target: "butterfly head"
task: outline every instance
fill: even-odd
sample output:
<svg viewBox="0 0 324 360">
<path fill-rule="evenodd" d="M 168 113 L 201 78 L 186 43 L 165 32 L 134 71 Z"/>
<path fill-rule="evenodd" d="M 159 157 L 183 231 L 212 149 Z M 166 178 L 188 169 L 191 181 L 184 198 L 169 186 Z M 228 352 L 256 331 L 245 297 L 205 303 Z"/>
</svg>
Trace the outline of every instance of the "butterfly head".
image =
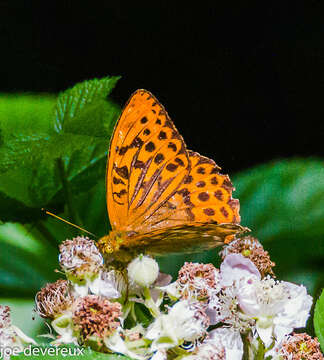
<svg viewBox="0 0 324 360">
<path fill-rule="evenodd" d="M 124 237 L 125 233 L 118 231 L 111 231 L 109 234 L 99 239 L 98 244 L 99 249 L 105 254 L 111 254 L 117 252 L 123 242 Z"/>
<path fill-rule="evenodd" d="M 127 264 L 137 255 L 137 251 L 131 251 L 127 246 L 129 238 L 134 232 L 129 232 L 117 231 L 113 230 L 107 235 L 100 238 L 97 244 L 99 249 L 104 256 L 108 264 L 112 261 L 118 262 L 122 264 Z"/>
</svg>

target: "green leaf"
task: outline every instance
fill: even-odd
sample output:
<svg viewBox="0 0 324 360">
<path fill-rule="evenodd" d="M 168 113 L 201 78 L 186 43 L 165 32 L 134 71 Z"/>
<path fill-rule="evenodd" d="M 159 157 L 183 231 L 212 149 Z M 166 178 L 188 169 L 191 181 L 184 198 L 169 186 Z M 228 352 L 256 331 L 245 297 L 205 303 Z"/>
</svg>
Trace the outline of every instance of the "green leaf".
<svg viewBox="0 0 324 360">
<path fill-rule="evenodd" d="M 324 289 L 319 299 L 317 300 L 315 308 L 314 319 L 314 323 L 315 333 L 321 345 L 321 348 L 323 352 L 324 350 Z"/>
<path fill-rule="evenodd" d="M 103 137 L 109 135 L 110 125 L 111 121 L 103 122 L 102 119 L 105 118 L 114 117 L 114 112 L 116 112 L 116 107 L 111 107 L 107 104 L 106 99 L 115 86 L 120 77 L 108 77 L 101 79 L 93 79 L 76 85 L 72 88 L 67 90 L 58 97 L 57 104 L 55 110 L 55 117 L 54 128 L 57 133 L 70 133 Z"/>
<path fill-rule="evenodd" d="M 67 201 L 67 189 L 63 188 L 64 183 L 69 185 L 68 193 L 74 195 L 90 189 L 100 180 L 104 178 L 106 158 L 109 141 L 115 122 L 120 112 L 119 106 L 106 98 L 116 84 L 118 77 L 108 77 L 100 80 L 96 79 L 79 84 L 60 95 L 54 112 L 50 101 L 42 107 L 44 116 L 41 120 L 35 115 L 35 123 L 29 128 L 24 128 L 18 115 L 10 119 L 10 110 L 0 113 L 0 132 L 1 136 L 0 151 L 0 220 L 5 221 L 28 222 L 42 217 L 40 208 L 44 207 L 62 210 L 64 205 Z M 31 101 L 29 109 L 27 100 L 24 107 L 28 115 L 27 120 L 32 123 L 32 113 L 37 114 L 38 109 L 36 101 Z M 7 107 L 15 109 L 17 105 L 12 100 Z M 62 163 L 63 175 L 57 163 Z M 48 106 L 47 112 L 43 109 Z M 70 204 L 74 202 L 71 198 Z"/>
<path fill-rule="evenodd" d="M 236 198 L 240 199 L 241 207 L 242 224 L 249 227 L 252 231 L 252 235 L 257 237 L 264 245 L 277 265 L 275 269 L 278 275 L 288 271 L 292 271 L 297 268 L 306 267 L 316 270 L 322 269 L 324 257 L 324 162 L 316 159 L 295 159 L 293 160 L 282 160 L 250 169 L 234 177 L 233 181 L 237 189 L 234 194 Z"/>
<path fill-rule="evenodd" d="M 39 233 L 37 239 L 25 228 L 20 225 L 8 224 L 0 225 L 0 291 L 3 296 L 22 297 L 24 296 L 33 299 L 37 291 L 48 282 L 54 281 L 59 277 L 54 271 L 58 265 L 57 260 L 58 252 L 57 248 L 52 245 L 48 242 L 41 243 L 42 238 Z"/>
<path fill-rule="evenodd" d="M 82 358 L 84 360 L 131 360 L 130 358 L 122 355 L 116 354 L 107 354 L 96 352 L 88 348 L 82 348 L 74 346 L 62 346 L 58 347 L 48 346 L 49 347 L 41 346 L 33 346 L 25 348 L 25 352 L 13 357 L 13 358 L 18 360 L 20 359 L 24 360 L 28 357 L 49 360 L 54 358 L 58 360 L 70 360 L 78 358 Z M 34 356 L 29 355 L 34 353 Z M 55 354 L 57 350 L 57 355 Z"/>
<path fill-rule="evenodd" d="M 0 130 L 1 128 L 0 136 L 0 146 L 4 143 L 9 136 L 15 133 L 27 133 L 31 134 L 36 133 L 45 133 L 49 134 L 54 132 L 53 124 L 47 120 L 53 118 L 53 109 L 56 103 L 56 96 L 48 94 L 31 95 L 19 94 L 0 94 Z"/>
</svg>

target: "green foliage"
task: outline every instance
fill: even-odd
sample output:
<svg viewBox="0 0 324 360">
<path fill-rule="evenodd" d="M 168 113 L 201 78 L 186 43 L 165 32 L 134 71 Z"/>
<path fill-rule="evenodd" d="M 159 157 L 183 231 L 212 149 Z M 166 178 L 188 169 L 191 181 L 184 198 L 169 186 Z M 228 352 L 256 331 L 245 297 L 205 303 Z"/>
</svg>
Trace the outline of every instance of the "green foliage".
<svg viewBox="0 0 324 360">
<path fill-rule="evenodd" d="M 284 261 L 277 265 L 280 270 L 289 270 L 292 266 L 298 268 L 304 265 L 322 265 L 324 257 L 324 164 L 322 160 L 310 159 L 297 159 L 293 160 L 283 160 L 256 167 L 239 175 L 234 179 L 237 189 L 234 195 L 240 199 L 241 205 L 242 223 L 252 229 L 252 234 L 259 238 L 270 251 L 274 260 L 281 258 L 283 253 L 289 254 L 289 257 L 284 257 Z"/>
<path fill-rule="evenodd" d="M 59 96 L 55 106 L 52 98 L 40 102 L 40 110 L 34 97 L 31 102 L 11 99 L 0 113 L 0 221 L 11 221 L 28 222 L 41 218 L 42 214 L 40 208 L 47 207 L 62 209 L 66 200 L 66 192 L 79 194 L 95 185 L 103 173 L 105 167 L 108 144 L 113 127 L 120 110 L 118 106 L 107 98 L 117 81 L 118 77 L 108 77 L 100 80 L 96 79 L 79 84 Z M 24 111 L 28 114 L 26 124 L 21 119 L 22 115 L 19 109 L 22 103 Z M 69 190 L 63 188 L 67 183 Z"/>
<path fill-rule="evenodd" d="M 317 300 L 315 308 L 314 319 L 314 323 L 315 333 L 321 345 L 321 348 L 323 352 L 324 350 L 324 289 L 319 299 Z"/>
</svg>

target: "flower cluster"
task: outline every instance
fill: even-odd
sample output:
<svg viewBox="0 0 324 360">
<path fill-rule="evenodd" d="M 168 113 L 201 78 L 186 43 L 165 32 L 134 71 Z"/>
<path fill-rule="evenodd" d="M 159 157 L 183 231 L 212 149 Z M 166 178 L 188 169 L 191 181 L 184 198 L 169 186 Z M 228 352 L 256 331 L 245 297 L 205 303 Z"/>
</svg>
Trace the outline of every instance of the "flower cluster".
<svg viewBox="0 0 324 360">
<path fill-rule="evenodd" d="M 104 264 L 103 259 L 94 242 L 87 238 L 78 237 L 72 240 L 66 240 L 60 247 L 60 264 L 68 280 L 60 280 L 41 289 L 36 296 L 36 309 L 40 316 L 47 318 L 56 333 L 54 344 L 71 343 L 88 346 L 98 351 L 120 353 L 135 359 L 150 359 L 159 360 L 170 359 L 205 360 L 255 358 L 261 359 L 271 356 L 276 359 L 297 359 L 302 350 L 312 355 L 306 359 L 323 359 L 316 340 L 306 336 L 291 334 L 294 330 L 305 326 L 313 300 L 304 287 L 275 279 L 272 269 L 274 265 L 267 253 L 256 239 L 249 237 L 235 240 L 221 251 L 222 262 L 218 270 L 213 264 L 185 263 L 181 268 L 175 281 L 171 283 L 171 276 L 161 273 L 157 262 L 149 256 L 141 255 L 128 264 L 126 268 L 116 268 Z"/>
</svg>

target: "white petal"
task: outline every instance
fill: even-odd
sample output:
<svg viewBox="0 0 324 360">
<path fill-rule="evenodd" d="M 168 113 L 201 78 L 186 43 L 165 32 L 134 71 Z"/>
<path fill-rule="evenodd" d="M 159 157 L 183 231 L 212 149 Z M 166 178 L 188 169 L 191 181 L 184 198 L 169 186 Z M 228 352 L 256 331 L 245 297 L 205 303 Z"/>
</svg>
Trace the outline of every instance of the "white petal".
<svg viewBox="0 0 324 360">
<path fill-rule="evenodd" d="M 231 286 L 234 282 L 238 282 L 242 279 L 246 279 L 253 278 L 261 279 L 261 274 L 252 261 L 240 254 L 228 254 L 225 258 L 220 267 L 221 280 L 220 282 L 221 286 Z"/>
<path fill-rule="evenodd" d="M 290 327 L 277 325 L 274 328 L 274 333 L 276 341 L 279 342 L 283 340 L 285 336 L 292 332 L 293 331 L 293 327 Z"/>
<path fill-rule="evenodd" d="M 269 347 L 271 344 L 273 340 L 272 336 L 273 332 L 273 326 L 264 327 L 262 326 L 257 322 L 256 327 L 258 334 L 265 345 L 267 347 Z"/>
<path fill-rule="evenodd" d="M 21 330 L 17 327 L 13 325 L 12 324 L 12 328 L 16 334 L 23 343 L 30 343 L 34 345 L 38 345 L 37 344 L 34 339 L 33 339 L 29 337 L 25 334 L 24 334 L 22 330 Z"/>
<path fill-rule="evenodd" d="M 309 316 L 309 314 L 312 304 L 313 300 L 311 296 L 307 294 L 307 291 L 305 287 L 301 285 L 299 286 L 292 283 L 284 282 L 288 288 L 290 293 L 290 298 L 287 302 L 284 307 L 284 312 L 287 317 L 294 318 L 293 327 L 302 327 L 306 326 L 306 322 Z"/>
<path fill-rule="evenodd" d="M 218 297 L 212 297 L 209 302 L 207 308 L 205 312 L 209 318 L 210 322 L 210 325 L 215 325 L 222 320 L 222 316 L 214 309 L 218 307 L 219 299 Z"/>
<path fill-rule="evenodd" d="M 154 341 L 151 346 L 151 351 L 157 351 L 171 348 L 179 345 L 179 340 L 176 334 L 176 326 L 172 322 L 170 318 L 166 315 L 161 315 L 149 328 L 147 333 L 145 337 Z"/>
<path fill-rule="evenodd" d="M 240 308 L 242 309 L 244 313 L 249 315 L 252 316 L 258 316 L 261 312 L 261 307 L 257 300 L 256 293 L 255 295 L 256 290 L 256 286 L 255 288 L 256 283 L 260 281 L 260 280 L 255 278 L 253 279 L 249 279 L 245 284 L 241 283 L 238 289 L 238 295 L 237 297 Z"/>
</svg>

